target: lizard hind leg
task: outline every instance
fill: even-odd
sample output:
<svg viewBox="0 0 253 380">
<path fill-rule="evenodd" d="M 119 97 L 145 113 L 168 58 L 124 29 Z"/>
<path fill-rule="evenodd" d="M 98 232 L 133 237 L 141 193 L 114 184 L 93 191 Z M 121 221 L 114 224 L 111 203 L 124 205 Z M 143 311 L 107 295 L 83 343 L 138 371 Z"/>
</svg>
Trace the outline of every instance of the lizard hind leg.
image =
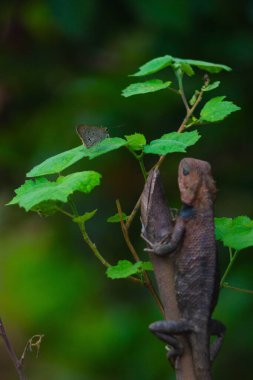
<svg viewBox="0 0 253 380">
<path fill-rule="evenodd" d="M 183 355 L 183 346 L 181 342 L 174 336 L 177 335 L 188 333 L 192 331 L 190 324 L 186 320 L 172 321 L 163 320 L 163 321 L 154 322 L 149 326 L 149 330 L 161 340 L 165 342 L 169 347 L 167 354 L 168 359 L 172 364 L 174 368 L 175 365 L 175 361 L 177 357 Z"/>
<path fill-rule="evenodd" d="M 156 332 L 155 334 L 158 338 L 166 343 L 166 344 L 165 348 L 167 352 L 166 354 L 167 358 L 170 362 L 173 368 L 175 367 L 175 363 L 178 356 L 179 358 L 183 353 L 183 347 L 180 341 L 173 335 L 160 332 Z"/>
</svg>

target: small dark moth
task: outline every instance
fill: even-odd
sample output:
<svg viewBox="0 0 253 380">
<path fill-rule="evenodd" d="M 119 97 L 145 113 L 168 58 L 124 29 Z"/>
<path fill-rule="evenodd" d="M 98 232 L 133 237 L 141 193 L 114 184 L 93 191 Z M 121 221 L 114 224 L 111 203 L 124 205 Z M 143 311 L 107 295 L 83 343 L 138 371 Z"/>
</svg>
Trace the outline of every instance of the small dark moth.
<svg viewBox="0 0 253 380">
<path fill-rule="evenodd" d="M 108 129 L 103 127 L 92 126 L 84 125 L 80 125 L 76 127 L 76 131 L 78 135 L 82 141 L 85 147 L 89 148 L 105 139 L 109 137 Z"/>
</svg>

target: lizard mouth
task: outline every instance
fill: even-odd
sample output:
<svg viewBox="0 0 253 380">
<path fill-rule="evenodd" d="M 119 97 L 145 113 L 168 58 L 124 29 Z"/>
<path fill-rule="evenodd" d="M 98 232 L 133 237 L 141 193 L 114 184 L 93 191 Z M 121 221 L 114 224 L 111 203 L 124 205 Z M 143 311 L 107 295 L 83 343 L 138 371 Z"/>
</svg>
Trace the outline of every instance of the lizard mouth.
<svg viewBox="0 0 253 380">
<path fill-rule="evenodd" d="M 185 208 L 193 208 L 193 207 L 190 201 L 189 202 L 185 201 L 183 202 L 182 203 L 182 207 Z"/>
</svg>

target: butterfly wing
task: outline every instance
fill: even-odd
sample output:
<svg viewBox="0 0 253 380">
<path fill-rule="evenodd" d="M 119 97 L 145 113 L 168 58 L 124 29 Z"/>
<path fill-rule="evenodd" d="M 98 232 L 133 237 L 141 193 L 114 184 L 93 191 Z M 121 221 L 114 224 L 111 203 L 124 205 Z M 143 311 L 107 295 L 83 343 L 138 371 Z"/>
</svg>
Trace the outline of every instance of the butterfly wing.
<svg viewBox="0 0 253 380">
<path fill-rule="evenodd" d="M 89 148 L 105 139 L 105 138 L 109 137 L 109 134 L 107 128 L 93 126 L 83 125 L 78 125 L 76 129 L 77 133 L 86 147 Z"/>
</svg>

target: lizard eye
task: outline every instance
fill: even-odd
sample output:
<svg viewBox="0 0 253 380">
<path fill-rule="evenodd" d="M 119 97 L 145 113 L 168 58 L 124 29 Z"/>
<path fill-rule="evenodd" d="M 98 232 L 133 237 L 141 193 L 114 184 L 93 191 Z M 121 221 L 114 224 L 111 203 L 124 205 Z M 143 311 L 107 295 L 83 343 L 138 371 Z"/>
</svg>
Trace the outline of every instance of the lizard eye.
<svg viewBox="0 0 253 380">
<path fill-rule="evenodd" d="M 189 167 L 185 166 L 184 168 L 183 166 L 183 175 L 186 176 L 190 174 L 190 170 Z"/>
</svg>

